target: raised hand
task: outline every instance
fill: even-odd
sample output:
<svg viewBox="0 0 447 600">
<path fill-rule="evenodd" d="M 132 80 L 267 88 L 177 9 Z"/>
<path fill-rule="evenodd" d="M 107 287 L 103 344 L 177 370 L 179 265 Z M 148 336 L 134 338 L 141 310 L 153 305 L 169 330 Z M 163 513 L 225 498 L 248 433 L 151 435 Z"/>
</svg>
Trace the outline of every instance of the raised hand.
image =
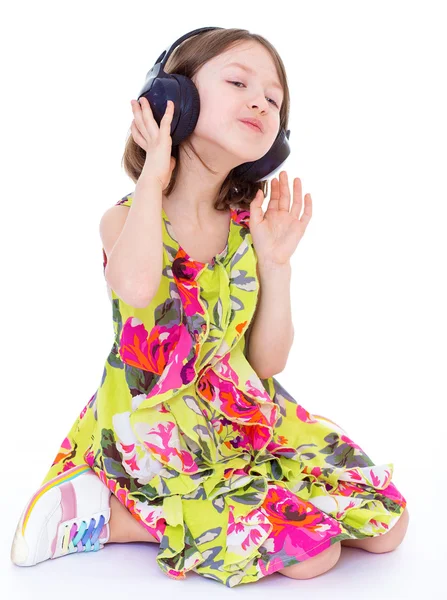
<svg viewBox="0 0 447 600">
<path fill-rule="evenodd" d="M 278 178 L 273 178 L 271 182 L 271 195 L 265 214 L 262 209 L 264 198 L 264 193 L 260 189 L 250 204 L 250 230 L 259 263 L 278 265 L 286 264 L 296 249 L 312 216 L 312 201 L 310 193 L 305 194 L 305 204 L 303 213 L 300 219 L 300 214 L 302 207 L 302 190 L 301 181 L 298 177 L 293 180 L 293 201 L 290 209 L 290 195 L 288 179 L 286 171 L 281 171 Z"/>
<path fill-rule="evenodd" d="M 142 96 L 139 102 L 135 100 L 131 101 L 134 118 L 131 127 L 132 136 L 134 140 L 146 153 L 144 169 L 149 172 L 160 181 L 163 190 L 169 183 L 172 171 L 175 166 L 175 158 L 171 156 L 172 143 L 171 130 L 171 124 L 174 113 L 174 103 L 170 100 L 167 101 L 166 109 L 159 126 L 154 118 L 150 104 L 146 98 Z"/>
</svg>

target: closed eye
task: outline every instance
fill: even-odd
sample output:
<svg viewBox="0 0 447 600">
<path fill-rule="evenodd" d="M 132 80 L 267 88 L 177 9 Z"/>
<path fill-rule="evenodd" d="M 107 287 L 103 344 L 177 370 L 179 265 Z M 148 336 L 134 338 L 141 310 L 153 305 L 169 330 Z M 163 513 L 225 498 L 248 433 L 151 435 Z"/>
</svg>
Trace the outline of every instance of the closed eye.
<svg viewBox="0 0 447 600">
<path fill-rule="evenodd" d="M 229 81 L 229 83 L 235 84 L 239 84 L 244 86 L 245 87 L 246 87 L 242 82 L 234 81 Z M 273 104 L 277 107 L 279 108 L 278 104 L 272 99 L 268 99 L 271 100 L 272 100 Z"/>
</svg>

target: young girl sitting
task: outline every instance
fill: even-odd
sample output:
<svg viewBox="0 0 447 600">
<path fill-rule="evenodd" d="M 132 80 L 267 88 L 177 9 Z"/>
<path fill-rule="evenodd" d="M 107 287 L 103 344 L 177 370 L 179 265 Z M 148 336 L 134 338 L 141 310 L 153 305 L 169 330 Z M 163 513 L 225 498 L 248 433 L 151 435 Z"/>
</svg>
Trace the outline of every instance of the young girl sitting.
<svg viewBox="0 0 447 600">
<path fill-rule="evenodd" d="M 300 580 L 325 573 L 336 564 L 343 544 L 374 552 L 388 552 L 400 545 L 408 524 L 407 502 L 392 482 L 393 463 L 376 465 L 340 426 L 327 417 L 313 414 L 300 405 L 273 377 L 284 369 L 294 336 L 290 302 L 291 260 L 313 214 L 310 193 L 303 198 L 300 178 L 294 178 L 291 193 L 285 169 L 272 179 L 267 211 L 262 211 L 268 180 L 252 181 L 238 174 L 238 167 L 264 157 L 288 122 L 289 94 L 284 66 L 277 52 L 265 38 L 242 29 L 213 28 L 184 40 L 171 55 L 165 70 L 190 79 L 197 88 L 201 111 L 186 140 L 173 144 L 182 106 L 167 100 L 162 116 L 154 112 L 146 96 L 132 102 L 133 119 L 123 163 L 136 188 L 104 213 L 101 224 L 105 276 L 112 306 L 114 342 L 105 362 L 100 386 L 74 422 L 43 481 L 22 512 L 13 541 L 11 559 L 16 565 L 28 566 L 76 552 L 102 550 L 107 543 L 158 542 L 157 564 L 167 576 L 182 580 L 190 570 L 231 587 L 254 581 L 275 572 Z"/>
</svg>

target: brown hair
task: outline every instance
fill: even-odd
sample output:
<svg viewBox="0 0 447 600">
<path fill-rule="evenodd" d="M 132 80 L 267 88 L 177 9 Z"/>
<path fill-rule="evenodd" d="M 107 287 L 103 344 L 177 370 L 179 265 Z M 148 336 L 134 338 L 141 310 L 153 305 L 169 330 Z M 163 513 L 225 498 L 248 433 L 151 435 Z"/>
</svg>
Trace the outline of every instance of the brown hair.
<svg viewBox="0 0 447 600">
<path fill-rule="evenodd" d="M 165 67 L 166 72 L 179 74 L 192 78 L 203 64 L 240 42 L 253 40 L 262 44 L 270 53 L 275 64 L 278 76 L 284 92 L 283 100 L 280 111 L 280 128 L 287 130 L 288 126 L 290 99 L 286 73 L 284 65 L 277 51 L 263 36 L 251 33 L 244 29 L 229 28 L 212 30 L 195 35 L 181 43 L 170 56 Z M 222 185 L 215 203 L 214 208 L 218 210 L 226 210 L 230 204 L 239 208 L 247 208 L 260 188 L 266 196 L 268 184 L 267 179 L 257 182 L 243 182 L 233 175 L 234 168 L 229 173 Z M 121 163 L 129 177 L 136 183 L 142 171 L 145 162 L 146 152 L 134 140 L 131 133 L 129 133 Z M 176 160 L 176 164 L 172 172 L 170 181 L 164 192 L 168 197 L 175 186 L 179 163 L 179 146 L 173 146 L 171 154 Z M 188 139 L 183 141 L 199 159 L 208 170 L 212 171 L 199 156 Z"/>
</svg>

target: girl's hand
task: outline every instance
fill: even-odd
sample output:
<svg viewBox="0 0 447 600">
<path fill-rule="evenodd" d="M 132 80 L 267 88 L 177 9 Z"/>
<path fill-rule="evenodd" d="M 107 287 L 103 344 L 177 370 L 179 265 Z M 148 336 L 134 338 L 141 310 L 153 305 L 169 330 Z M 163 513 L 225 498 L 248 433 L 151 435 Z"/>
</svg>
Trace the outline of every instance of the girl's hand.
<svg viewBox="0 0 447 600">
<path fill-rule="evenodd" d="M 175 166 L 175 158 L 171 156 L 172 143 L 171 130 L 171 124 L 174 112 L 174 103 L 168 100 L 165 112 L 160 122 L 160 128 L 154 118 L 150 104 L 146 98 L 142 96 L 139 101 L 133 100 L 131 101 L 134 118 L 131 125 L 132 136 L 134 140 L 146 153 L 145 163 L 144 168 L 160 181 L 163 190 L 169 183 L 172 171 Z"/>
<path fill-rule="evenodd" d="M 279 179 L 273 178 L 271 182 L 271 196 L 266 210 L 263 214 L 262 207 L 264 196 L 262 190 L 258 190 L 257 194 L 250 204 L 250 231 L 258 258 L 258 262 L 276 266 L 285 264 L 289 261 L 304 233 L 312 215 L 312 201 L 310 193 L 305 195 L 305 205 L 303 215 L 299 218 L 302 206 L 302 190 L 300 178 L 294 178 L 293 193 L 293 203 L 290 211 L 290 195 L 287 174 L 284 170 L 279 173 Z"/>
</svg>

